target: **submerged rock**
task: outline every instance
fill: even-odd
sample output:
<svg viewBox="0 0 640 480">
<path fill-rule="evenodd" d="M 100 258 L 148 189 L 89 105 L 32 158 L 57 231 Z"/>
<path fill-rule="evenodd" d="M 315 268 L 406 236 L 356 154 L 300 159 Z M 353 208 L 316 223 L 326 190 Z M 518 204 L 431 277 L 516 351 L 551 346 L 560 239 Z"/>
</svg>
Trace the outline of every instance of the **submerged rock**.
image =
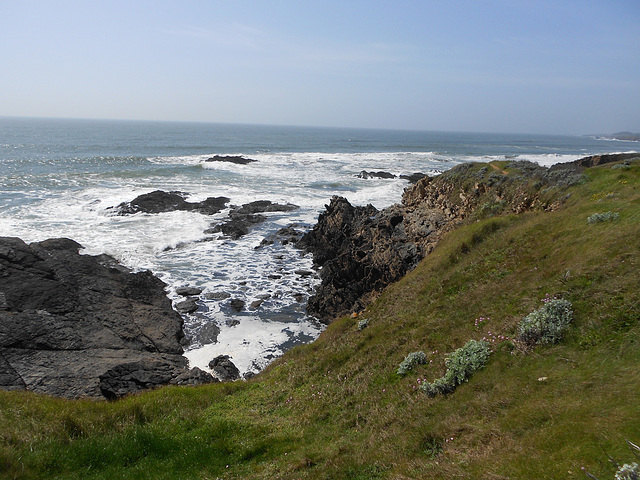
<svg viewBox="0 0 640 480">
<path fill-rule="evenodd" d="M 216 233 L 220 232 L 229 237 L 235 240 L 249 233 L 252 226 L 265 221 L 267 217 L 260 214 L 270 212 L 286 212 L 298 209 L 298 205 L 288 204 L 279 204 L 264 200 L 247 203 L 239 207 L 232 207 L 227 220 L 225 222 L 214 225 L 204 233 Z"/>
<path fill-rule="evenodd" d="M 246 304 L 244 300 L 236 298 L 237 299 L 233 299 L 230 301 L 230 305 L 233 310 L 237 312 L 241 312 L 244 308 Z"/>
<path fill-rule="evenodd" d="M 177 303 L 175 306 L 176 311 L 182 314 L 187 314 L 192 313 L 198 310 L 199 306 L 195 298 L 189 298 L 185 300 Z"/>
</svg>

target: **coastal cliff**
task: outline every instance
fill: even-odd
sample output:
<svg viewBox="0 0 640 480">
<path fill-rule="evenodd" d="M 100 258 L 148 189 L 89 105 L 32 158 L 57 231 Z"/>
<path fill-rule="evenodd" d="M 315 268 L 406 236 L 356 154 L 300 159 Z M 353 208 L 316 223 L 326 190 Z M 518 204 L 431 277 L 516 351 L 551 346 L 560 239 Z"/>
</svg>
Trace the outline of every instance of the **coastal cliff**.
<svg viewBox="0 0 640 480">
<path fill-rule="evenodd" d="M 355 208 L 343 197 L 334 197 L 319 218 L 317 224 L 298 242 L 298 246 L 313 254 L 314 262 L 320 273 L 321 283 L 307 302 L 307 312 L 327 323 L 342 315 L 363 310 L 387 285 L 400 279 L 431 251 L 445 233 L 464 222 L 504 214 L 519 214 L 534 210 L 552 211 L 558 208 L 565 199 L 562 194 L 567 188 L 584 180 L 582 173 L 586 167 L 635 158 L 638 154 L 613 154 L 588 157 L 566 164 L 559 164 L 549 169 L 530 162 L 465 163 L 434 177 L 425 177 L 404 191 L 401 203 L 379 211 L 371 205 Z"/>
</svg>

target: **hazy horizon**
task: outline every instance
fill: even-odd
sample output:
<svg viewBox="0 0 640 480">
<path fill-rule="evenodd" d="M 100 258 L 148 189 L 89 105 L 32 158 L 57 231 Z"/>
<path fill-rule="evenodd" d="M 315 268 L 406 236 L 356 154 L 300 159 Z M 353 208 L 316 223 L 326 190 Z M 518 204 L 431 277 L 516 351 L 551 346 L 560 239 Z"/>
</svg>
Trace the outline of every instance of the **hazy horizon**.
<svg viewBox="0 0 640 480">
<path fill-rule="evenodd" d="M 632 0 L 537 2 L 510 0 L 434 2 L 411 1 L 297 2 L 286 1 L 275 3 L 191 1 L 179 4 L 168 1 L 107 2 L 25 0 L 21 2 L 0 1 L 0 48 L 5 74 L 0 77 L 0 116 L 241 124 L 457 132 L 578 135 L 593 135 L 640 130 L 640 3 Z"/>
</svg>

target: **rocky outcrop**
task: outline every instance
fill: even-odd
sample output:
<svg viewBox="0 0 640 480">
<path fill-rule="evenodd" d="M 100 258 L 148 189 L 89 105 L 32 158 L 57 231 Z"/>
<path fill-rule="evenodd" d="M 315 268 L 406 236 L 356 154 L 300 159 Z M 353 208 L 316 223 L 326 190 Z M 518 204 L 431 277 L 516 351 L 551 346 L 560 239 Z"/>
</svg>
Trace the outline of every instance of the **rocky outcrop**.
<svg viewBox="0 0 640 480">
<path fill-rule="evenodd" d="M 224 209 L 230 199 L 226 197 L 210 197 L 203 201 L 199 202 L 189 202 L 185 200 L 185 194 L 181 192 L 166 192 L 158 190 L 149 193 L 140 195 L 130 202 L 124 202 L 116 207 L 111 207 L 120 215 L 126 215 L 138 213 L 149 213 L 154 214 L 175 211 L 193 211 L 204 214 L 211 215 L 219 212 Z"/>
<path fill-rule="evenodd" d="M 257 162 L 257 160 L 253 159 L 246 158 L 241 156 L 236 156 L 228 155 L 226 156 L 216 155 L 205 160 L 207 162 L 225 162 L 237 164 L 241 165 L 245 165 L 251 163 Z"/>
<path fill-rule="evenodd" d="M 392 179 L 399 178 L 394 174 L 385 171 L 371 172 L 363 170 L 355 176 L 358 178 L 367 179 L 377 178 L 386 179 Z M 414 183 L 427 176 L 426 174 L 420 173 L 413 173 L 411 174 L 405 174 L 398 176 L 402 179 L 407 180 L 411 183 Z"/>
<path fill-rule="evenodd" d="M 585 157 L 572 162 L 573 165 L 586 168 L 592 167 L 598 165 L 620 161 L 628 161 L 640 158 L 640 153 L 618 153 L 616 154 L 605 154 Z M 564 168 L 568 164 L 558 164 L 551 168 L 553 169 Z"/>
<path fill-rule="evenodd" d="M 28 245 L 18 238 L 0 237 L 0 389 L 23 389 L 70 398 L 87 397 L 103 398 L 104 392 L 111 398 L 167 383 L 188 371 L 181 344 L 183 338 L 182 319 L 173 309 L 164 291 L 165 284 L 150 272 L 131 272 L 106 255 L 92 256 L 79 254 L 80 244 L 68 239 L 53 239 Z M 130 376 L 129 387 L 106 387 L 118 375 L 122 378 Z"/>
<path fill-rule="evenodd" d="M 288 204 L 279 204 L 266 200 L 260 200 L 245 204 L 239 207 L 232 207 L 226 221 L 221 223 L 212 225 L 212 227 L 204 232 L 209 234 L 221 232 L 226 236 L 235 240 L 249 233 L 252 226 L 265 221 L 267 217 L 261 213 L 276 212 L 286 212 L 298 209 L 298 205 Z"/>
<path fill-rule="evenodd" d="M 215 378 L 221 381 L 232 381 L 240 379 L 240 374 L 239 370 L 227 355 L 220 355 L 209 362 L 209 367 L 214 374 Z"/>
<path fill-rule="evenodd" d="M 381 171 L 375 172 L 370 172 L 363 170 L 358 174 L 355 176 L 358 178 L 367 179 L 376 178 L 389 179 L 393 179 L 397 178 L 397 176 L 388 172 Z"/>
<path fill-rule="evenodd" d="M 405 191 L 401 203 L 379 211 L 372 206 L 353 206 L 344 198 L 334 197 L 319 218 L 317 224 L 296 245 L 313 254 L 314 262 L 320 272 L 321 284 L 307 302 L 307 312 L 327 322 L 338 316 L 363 309 L 387 284 L 398 280 L 417 265 L 420 260 L 431 251 L 444 233 L 468 218 L 480 218 L 507 213 L 520 213 L 531 210 L 553 210 L 561 204 L 563 188 L 584 180 L 582 173 L 574 170 L 553 170 L 528 162 L 511 162 L 507 164 L 462 164 L 436 177 L 424 177 Z"/>
<path fill-rule="evenodd" d="M 355 207 L 342 197 L 334 197 L 319 218 L 315 227 L 298 242 L 299 247 L 313 253 L 315 266 L 320 267 L 321 284 L 307 302 L 307 312 L 327 322 L 337 316 L 362 309 L 372 298 L 388 284 L 398 280 L 417 264 L 432 247 L 446 219 L 442 212 L 434 209 L 416 209 L 409 211 L 399 205 L 380 211 L 373 206 Z"/>
</svg>

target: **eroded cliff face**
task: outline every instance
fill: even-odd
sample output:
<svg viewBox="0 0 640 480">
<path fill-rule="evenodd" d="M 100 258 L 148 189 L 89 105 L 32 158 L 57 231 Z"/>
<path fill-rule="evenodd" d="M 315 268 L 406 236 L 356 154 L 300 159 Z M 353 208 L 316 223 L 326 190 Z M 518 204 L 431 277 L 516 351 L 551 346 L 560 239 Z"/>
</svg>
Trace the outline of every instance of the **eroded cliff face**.
<svg viewBox="0 0 640 480">
<path fill-rule="evenodd" d="M 71 239 L 53 239 L 29 245 L 17 238 L 0 237 L 0 389 L 23 389 L 70 398 L 89 397 L 112 399 L 147 388 L 169 383 L 192 383 L 197 380 L 210 381 L 198 372 L 188 373 L 186 359 L 182 356 L 183 320 L 173 309 L 164 291 L 165 284 L 150 272 L 131 273 L 107 255 L 93 256 L 79 254 L 80 245 Z"/>
<path fill-rule="evenodd" d="M 328 323 L 336 317 L 361 310 L 389 284 L 398 280 L 417 265 L 434 247 L 445 233 L 464 221 L 508 213 L 517 214 L 531 210 L 552 210 L 562 205 L 564 188 L 583 180 L 582 165 L 570 165 L 560 169 L 550 169 L 528 162 L 503 162 L 487 164 L 462 164 L 436 177 L 425 177 L 406 190 L 400 203 L 379 211 L 372 206 L 354 207 L 343 197 L 334 197 L 319 218 L 315 227 L 300 240 L 298 246 L 312 253 L 322 281 L 307 305 L 307 312 Z"/>
</svg>

